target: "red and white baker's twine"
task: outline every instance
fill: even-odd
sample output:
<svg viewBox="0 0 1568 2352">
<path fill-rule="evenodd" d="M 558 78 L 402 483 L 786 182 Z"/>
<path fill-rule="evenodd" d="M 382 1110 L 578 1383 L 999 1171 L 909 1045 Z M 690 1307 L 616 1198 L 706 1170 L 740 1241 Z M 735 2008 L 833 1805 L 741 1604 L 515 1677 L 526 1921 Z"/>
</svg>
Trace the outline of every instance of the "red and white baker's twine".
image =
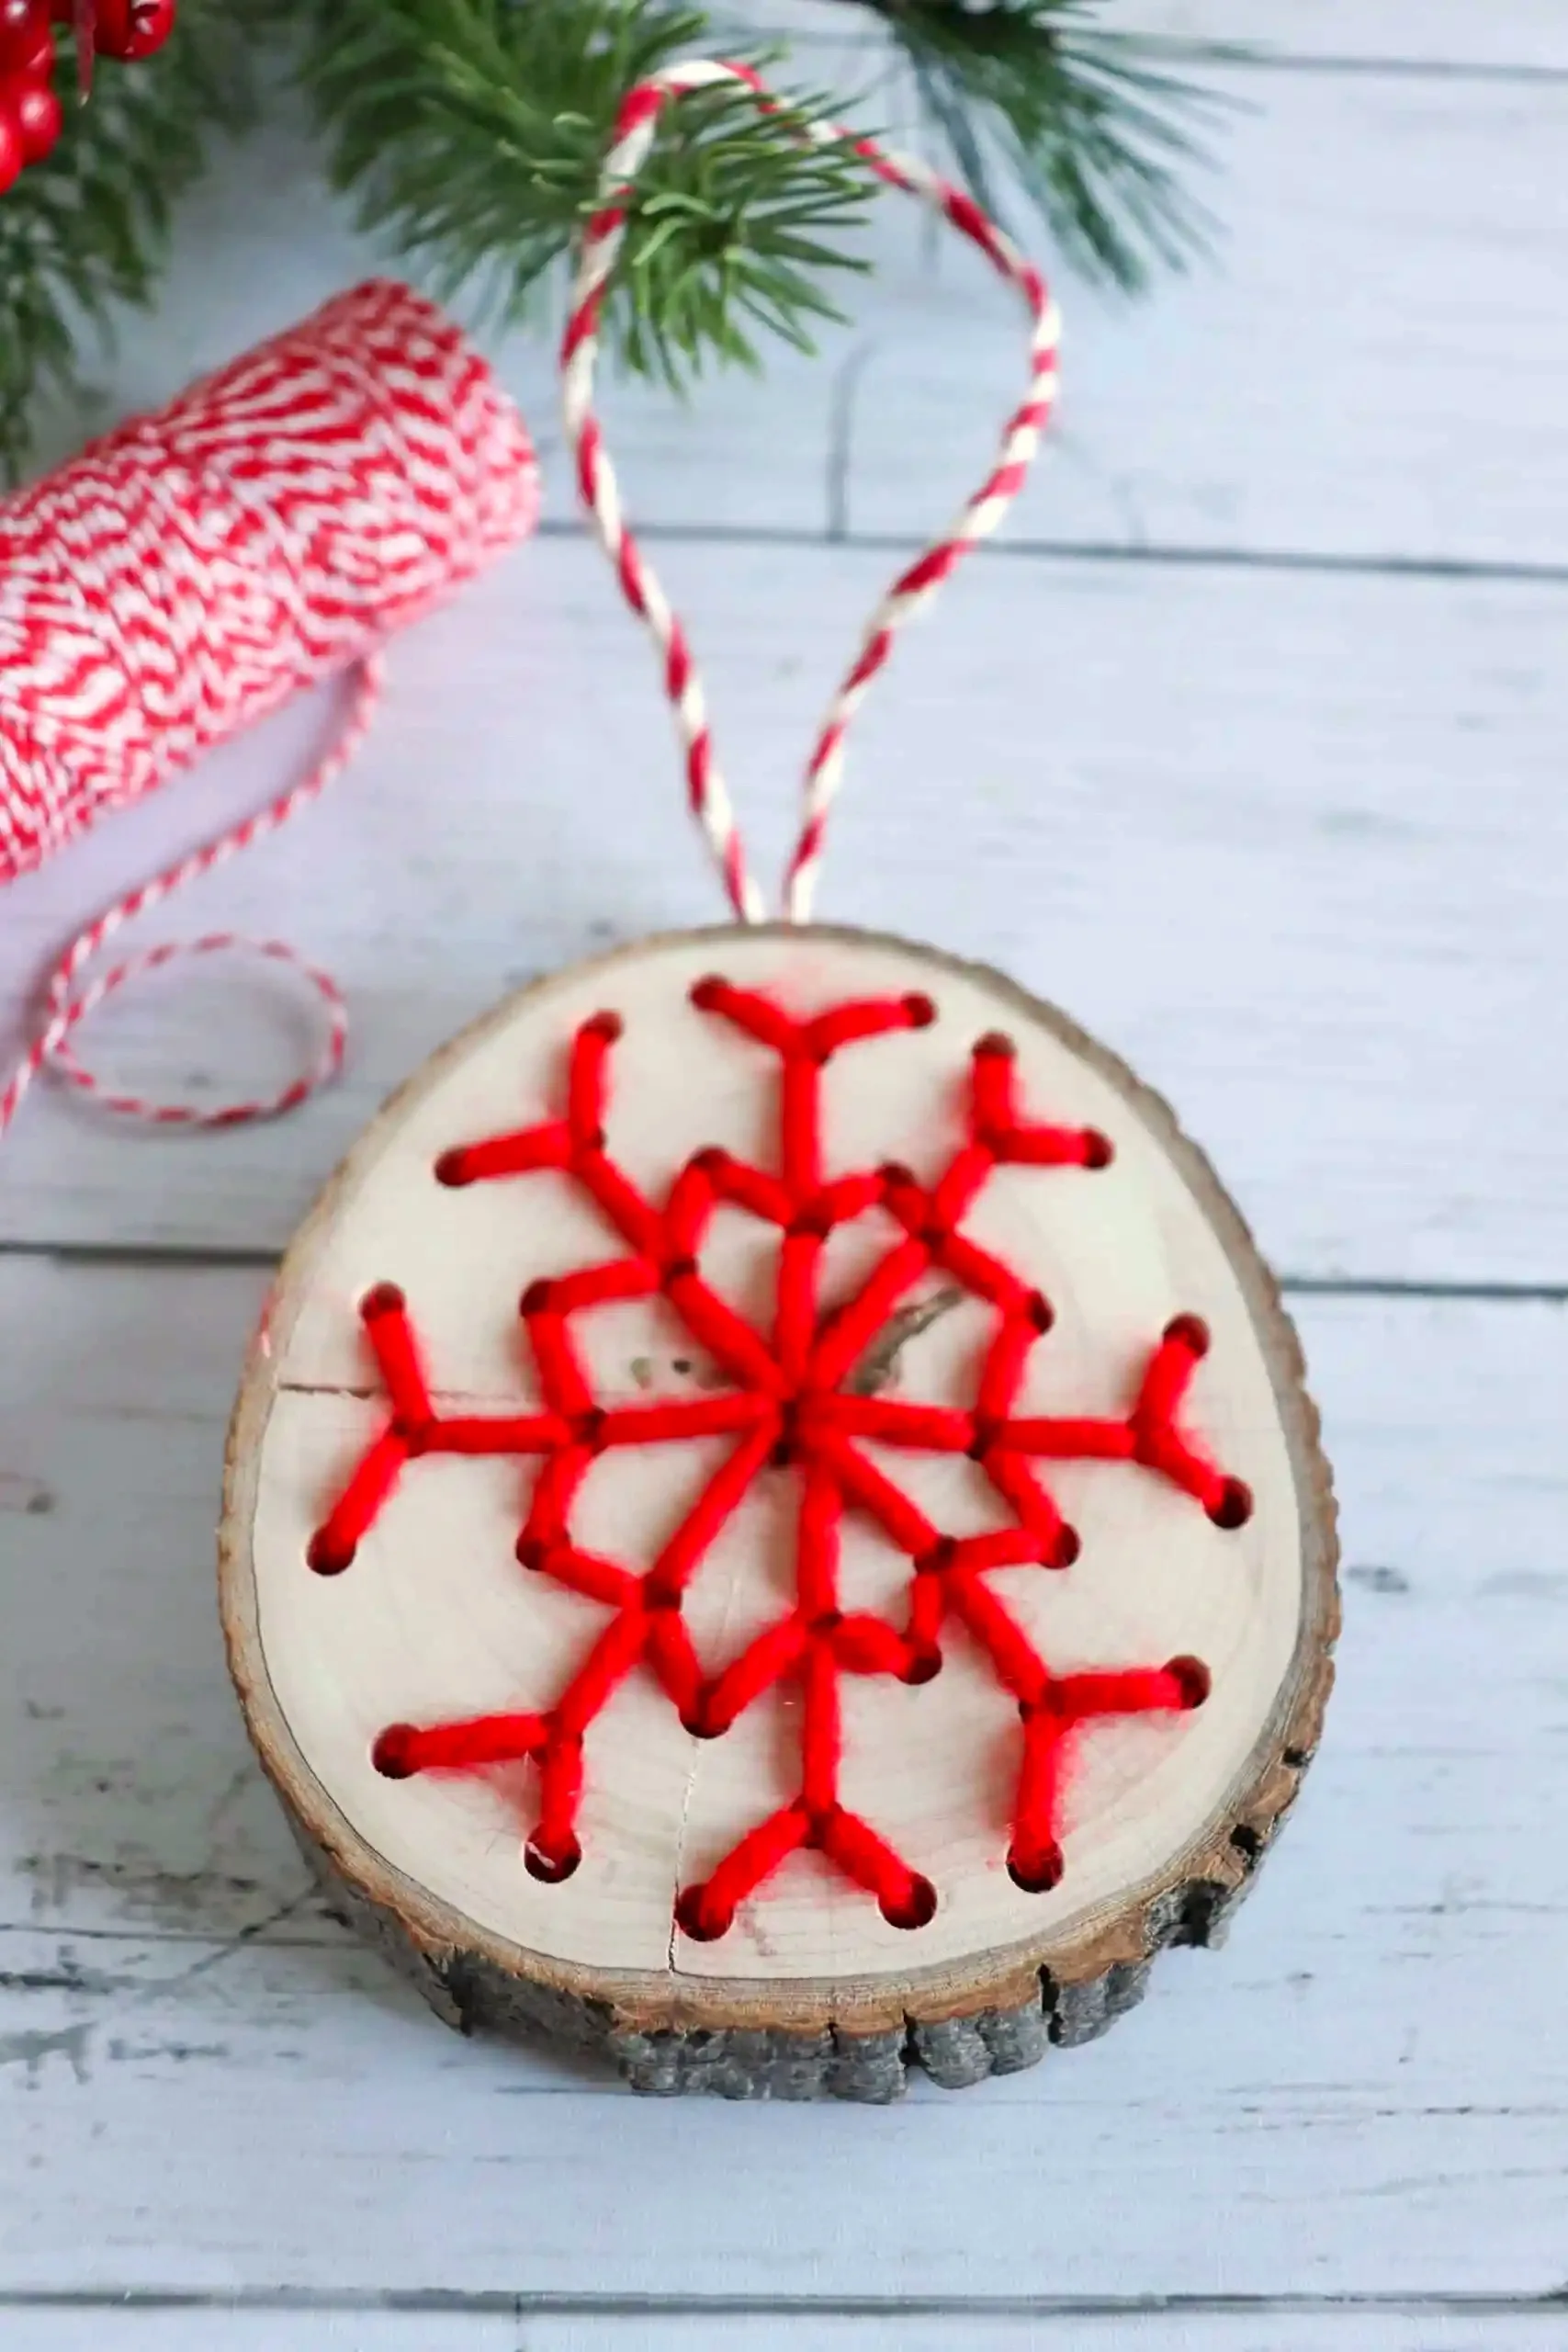
<svg viewBox="0 0 1568 2352">
<path fill-rule="evenodd" d="M 40 1024 L 0 1097 L 1 1133 L 45 1066 L 110 1110 L 164 1125 L 213 1127 L 288 1110 L 341 1066 L 347 1028 L 336 985 L 284 943 L 220 933 L 137 954 L 79 986 L 85 967 L 124 924 L 276 829 L 321 792 L 352 756 L 377 704 L 383 641 L 527 531 L 537 511 L 537 469 L 522 422 L 479 356 L 440 311 L 400 284 L 377 281 L 353 289 L 149 418 L 136 419 L 0 509 L 0 883 L 27 871 L 109 808 L 140 795 L 301 687 L 349 671 L 350 706 L 330 752 L 301 782 L 108 908 L 73 940 L 48 979 Z M 324 1035 L 307 1070 L 272 1097 L 201 1109 L 108 1091 L 75 1057 L 74 1030 L 109 994 L 178 956 L 239 948 L 295 967 L 325 1008 Z"/>
<path fill-rule="evenodd" d="M 621 107 L 602 181 L 602 201 L 584 239 L 562 351 L 565 425 L 576 457 L 581 492 L 631 605 L 644 619 L 664 657 L 666 685 L 684 752 L 690 799 L 739 917 L 750 922 L 766 919 L 766 902 L 746 863 L 731 802 L 713 751 L 705 700 L 683 629 L 622 517 L 618 487 L 592 405 L 598 325 L 604 297 L 625 233 L 631 183 L 651 146 L 659 116 L 668 103 L 691 91 L 731 82 L 748 87 L 766 112 L 788 113 L 750 68 L 732 62 L 693 61 L 670 67 L 631 91 Z M 838 125 L 801 121 L 801 139 L 826 145 L 843 141 L 886 183 L 924 198 L 977 246 L 1021 295 L 1032 322 L 1027 394 L 1008 420 L 995 467 L 945 537 L 932 544 L 894 583 L 869 623 L 859 655 L 829 705 L 805 773 L 802 825 L 787 875 L 784 911 L 791 922 L 809 919 L 829 805 L 840 785 L 846 729 L 870 683 L 888 659 L 896 634 L 930 599 L 972 546 L 993 531 L 1023 482 L 1055 400 L 1060 317 L 1040 275 L 969 197 L 916 160 L 893 155 Z"/>
</svg>

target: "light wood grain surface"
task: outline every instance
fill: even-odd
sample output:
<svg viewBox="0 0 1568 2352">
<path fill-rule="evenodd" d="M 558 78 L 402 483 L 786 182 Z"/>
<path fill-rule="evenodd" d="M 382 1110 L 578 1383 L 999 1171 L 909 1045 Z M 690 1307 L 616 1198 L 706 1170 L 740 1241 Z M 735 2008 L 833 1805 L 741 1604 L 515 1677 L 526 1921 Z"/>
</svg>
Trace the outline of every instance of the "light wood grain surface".
<svg viewBox="0 0 1568 2352">
<path fill-rule="evenodd" d="M 1422 69 L 1434 74 L 1485 68 L 1520 74 L 1568 64 L 1568 25 L 1555 0 L 1116 0 L 1115 17 L 1128 28 L 1175 40 L 1242 43 L 1276 56 L 1288 65 Z"/>
<path fill-rule="evenodd" d="M 36 1097 L 0 1160 L 0 2333 L 6 2352 L 1561 2352 L 1568 2343 L 1568 1097 L 1564 1091 L 1568 484 L 1562 322 L 1568 282 L 1568 15 L 1551 0 L 1141 0 L 1128 22 L 1272 45 L 1269 60 L 1225 69 L 1238 113 L 1212 193 L 1228 231 L 1217 264 L 1128 311 L 1063 285 L 1069 328 L 1064 435 L 1006 550 L 979 560 L 885 680 L 855 742 L 823 912 L 940 938 L 1062 1001 L 1175 1100 L 1290 1279 L 1345 1503 L 1347 1626 L 1327 1739 L 1292 1827 L 1221 1956 L 1174 1957 L 1145 2006 L 1106 2043 L 953 2099 L 926 2089 L 891 2114 L 637 2104 L 556 2062 L 457 2041 L 314 1906 L 223 1679 L 210 1557 L 224 1416 L 273 1257 L 316 1184 L 384 1091 L 442 1036 L 531 971 L 717 909 L 682 819 L 649 663 L 565 503 L 542 341 L 502 354 L 552 457 L 551 535 L 398 648 L 389 716 L 333 801 L 202 892 L 169 931 L 248 920 L 291 935 L 342 973 L 358 1024 L 349 1080 L 292 1123 L 205 1142 L 144 1139 Z M 712 390 L 689 414 L 623 393 L 612 444 L 711 671 L 721 742 L 759 846 L 778 847 L 808 724 L 890 562 L 963 493 L 1017 362 L 1000 297 L 889 209 L 874 232 L 886 268 L 825 361 Z M 367 266 L 276 128 L 188 209 L 168 305 L 105 367 L 100 415 L 154 400 Z M 10 1022 L 43 953 L 112 891 L 273 786 L 327 717 L 301 707 L 3 898 L 0 1001 Z M 150 991 L 94 1039 L 117 1069 L 209 1091 L 283 1065 L 289 1015 L 243 979 Z M 54 420 L 62 450 L 95 418 Z"/>
<path fill-rule="evenodd" d="M 354 2306 L 301 2308 L 284 2300 L 246 2308 L 180 2308 L 161 2298 L 118 2312 L 108 2330 L 102 2311 L 34 2306 L 18 2314 L 9 2342 L 20 2352 L 99 2352 L 107 2342 L 118 2352 L 208 2352 L 216 2339 L 237 2352 L 271 2352 L 280 2344 L 310 2346 L 312 2352 L 692 2352 L 693 2345 L 720 2343 L 731 2352 L 947 2352 L 958 2342 L 976 2352 L 1340 2352 L 1345 2343 L 1377 2344 L 1383 2352 L 1561 2352 L 1561 2323 L 1550 2311 L 1529 2312 L 1482 2301 L 1475 2311 L 1435 2311 L 1363 2301 L 1335 2317 L 1261 2306 L 1225 2309 L 1201 2304 L 1145 2312 L 988 2311 L 974 2302 L 926 2313 L 726 2312 L 565 2310 L 545 2299 L 502 2296 L 458 2313 L 433 2299 L 409 2299 L 412 2308 L 368 2312 Z"/>
</svg>

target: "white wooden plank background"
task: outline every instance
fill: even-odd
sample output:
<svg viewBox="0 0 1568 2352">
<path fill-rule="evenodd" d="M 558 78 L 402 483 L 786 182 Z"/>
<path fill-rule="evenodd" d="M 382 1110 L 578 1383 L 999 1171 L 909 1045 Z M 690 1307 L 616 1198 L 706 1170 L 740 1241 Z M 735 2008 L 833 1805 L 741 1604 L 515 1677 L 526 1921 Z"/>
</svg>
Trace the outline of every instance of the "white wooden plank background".
<svg viewBox="0 0 1568 2352">
<path fill-rule="evenodd" d="M 1213 255 L 1149 308 L 1063 283 L 1067 320 L 1059 429 L 1013 526 L 1024 539 L 1291 560 L 1551 565 L 1561 560 L 1568 507 L 1560 365 L 1539 322 L 1568 295 L 1568 177 L 1559 164 L 1568 135 L 1568 78 L 1494 85 L 1279 73 L 1208 74 L 1238 111 L 1211 140 L 1224 174 L 1213 188 L 1224 225 Z M 1017 330 L 979 263 L 931 239 L 903 208 L 886 206 L 875 226 L 886 260 L 874 300 L 856 305 L 861 359 L 845 430 L 853 437 L 844 517 L 852 531 L 902 534 L 928 529 L 952 494 L 932 474 L 981 462 L 993 412 L 1017 376 Z"/>
<path fill-rule="evenodd" d="M 868 702 L 829 851 L 823 910 L 991 956 L 1102 1033 L 1173 1096 L 1287 1270 L 1306 1276 L 1528 1283 L 1568 1276 L 1568 1207 L 1560 1146 L 1568 1093 L 1560 879 L 1568 845 L 1568 676 L 1561 659 L 1562 593 L 1545 587 L 1066 566 L 1000 556 L 974 564 Z M 371 747 L 329 803 L 208 886 L 164 926 L 279 929 L 340 974 L 359 1027 L 349 1079 L 297 1121 L 204 1140 L 105 1131 L 71 1102 L 34 1099 L 7 1148 L 0 1228 L 10 1238 L 275 1248 L 373 1105 L 417 1057 L 514 980 L 618 937 L 725 913 L 681 804 L 677 763 L 650 658 L 586 541 L 535 546 L 398 649 L 393 703 Z M 887 566 L 864 551 L 745 546 L 660 549 L 711 673 L 718 735 L 758 846 L 774 863 L 811 722 Z M 286 773 L 323 720 L 297 710 L 7 892 L 0 988 L 12 1004 L 54 939 L 111 890 Z M 220 1101 L 284 1069 L 293 1001 L 204 968 L 129 1001 L 96 1034 L 116 1071 Z"/>
<path fill-rule="evenodd" d="M 1568 65 L 1568 22 L 1556 0 L 1119 0 L 1113 15 L 1124 26 L 1176 38 L 1239 42 L 1278 53 L 1292 63 L 1317 61 L 1379 65 L 1402 62 L 1450 71 L 1488 67 L 1517 70 L 1550 69 Z"/>
<path fill-rule="evenodd" d="M 1117 2297 L 1133 2278 L 1178 2293 L 1545 2292 L 1561 2282 L 1568 2075 L 1556 1968 L 1568 1929 L 1568 1857 L 1549 1828 L 1568 1802 L 1566 1473 L 1551 1455 L 1568 1397 L 1568 1313 L 1551 1306 L 1312 1299 L 1302 1317 L 1351 1531 L 1348 1629 L 1331 1737 L 1287 1837 L 1223 1955 L 1170 1955 L 1146 2006 L 1103 2043 L 954 2100 L 926 2088 L 894 2116 L 607 2101 L 568 2064 L 457 2041 L 304 1897 L 300 1867 L 250 1762 L 223 1679 L 209 1597 L 211 1505 L 230 1380 L 263 1280 L 241 1271 L 70 1267 L 14 1259 L 3 1267 L 5 1327 L 32 1339 L 3 1372 L 9 1523 L 0 1784 L 15 1792 L 1 1851 L 0 2021 L 0 2280 L 12 2287 L 592 2291 L 846 2295 Z"/>
<path fill-rule="evenodd" d="M 1327 1747 L 1227 1953 L 1171 1957 L 1144 2009 L 1105 2043 L 953 2101 L 926 2088 L 894 2115 L 638 2105 L 560 2064 L 455 2041 L 310 1904 L 224 1687 L 210 1601 L 211 1529 L 223 1414 L 268 1257 L 372 1102 L 438 1037 L 527 970 L 717 906 L 683 831 L 649 664 L 591 551 L 570 536 L 543 539 L 399 649 L 392 707 L 352 781 L 303 827 L 205 888 L 169 929 L 246 920 L 288 933 L 343 973 L 360 1024 L 349 1082 L 292 1124 L 186 1146 L 111 1132 L 38 1098 L 0 1159 L 0 2329 L 5 2352 L 1564 2352 L 1568 2345 L 1568 1880 L 1560 1829 L 1568 1793 L 1568 1238 L 1562 899 L 1568 522 L 1562 322 L 1568 282 L 1568 14 L 1553 0 L 1126 0 L 1123 21 L 1269 46 L 1226 84 L 1243 100 L 1213 193 L 1229 232 L 1217 265 L 1125 311 L 1071 286 L 1065 433 L 1007 552 L 976 565 L 870 706 L 829 867 L 827 910 L 990 953 L 1081 1015 L 1175 1095 L 1295 1283 L 1346 1506 L 1348 1631 Z M 1012 380 L 1014 341 L 998 292 L 887 206 L 873 232 L 881 273 L 824 361 L 711 390 L 687 416 L 623 392 L 612 408 L 629 490 L 709 661 L 732 775 L 760 841 L 778 845 L 800 742 L 892 552 L 951 511 Z M 188 209 L 168 304 L 129 335 L 89 414 L 54 419 L 55 448 L 277 325 L 367 265 L 311 187 L 304 145 L 276 124 Z M 323 718 L 297 710 L 0 901 L 0 1019 L 50 944 L 151 862 L 270 789 Z M 288 1016 L 240 981 L 213 997 L 171 986 L 104 1025 L 117 1069 L 206 1091 L 282 1064 Z M 515 338 L 501 360 L 550 446 L 554 528 L 568 533 L 544 344 Z M 860 19 L 799 0 L 809 71 L 839 70 Z"/>
<path fill-rule="evenodd" d="M 414 2312 L 305 2309 L 280 2299 L 269 2308 L 236 2309 L 217 2299 L 186 2310 L 158 2302 L 130 2310 L 29 2308 L 14 2312 L 6 2352 L 209 2352 L 215 2331 L 232 2352 L 269 2352 L 285 2341 L 293 2352 L 951 2352 L 957 2342 L 974 2352 L 1357 2352 L 1374 2340 L 1381 2352 L 1562 2352 L 1564 2321 L 1561 2311 L 1525 2312 L 1484 2303 L 1475 2312 L 1361 2305 L 1335 2312 L 1237 2312 L 1204 2308 L 1143 2313 L 987 2312 L 971 2303 L 934 2315 L 810 2312 L 807 2315 L 682 2310 L 616 2314 L 565 2312 L 520 2298 L 516 2313 L 427 2308 Z"/>
</svg>

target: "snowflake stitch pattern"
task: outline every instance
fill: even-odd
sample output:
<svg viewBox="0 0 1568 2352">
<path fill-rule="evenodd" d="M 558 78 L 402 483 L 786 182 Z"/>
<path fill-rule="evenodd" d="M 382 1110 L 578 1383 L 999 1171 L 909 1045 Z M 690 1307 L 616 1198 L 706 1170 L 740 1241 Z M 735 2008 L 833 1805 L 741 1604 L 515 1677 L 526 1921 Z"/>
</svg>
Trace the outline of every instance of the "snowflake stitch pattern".
<svg viewBox="0 0 1568 2352">
<path fill-rule="evenodd" d="M 604 1011 L 575 1032 L 562 1114 L 445 1152 L 434 1173 L 451 1187 L 558 1171 L 581 1187 L 619 1239 L 623 1252 L 525 1290 L 520 1310 L 543 1401 L 538 1411 L 490 1417 L 438 1414 L 404 1295 L 389 1283 L 370 1290 L 359 1308 L 391 1409 L 309 1545 L 309 1565 L 322 1576 L 344 1572 L 412 1461 L 434 1453 L 537 1457 L 540 1464 L 515 1550 L 520 1564 L 600 1605 L 609 1615 L 577 1671 L 547 1709 L 383 1730 L 372 1758 L 387 1778 L 534 1760 L 538 1806 L 524 1860 L 536 1880 L 561 1882 L 577 1868 L 586 1735 L 634 1668 L 651 1672 L 693 1736 L 717 1739 L 768 1690 L 791 1679 L 800 1692 L 800 1787 L 677 1899 L 677 1923 L 698 1942 L 725 1936 L 740 1906 L 798 1849 L 814 1849 L 873 1897 L 892 1925 L 917 1929 L 935 1914 L 936 1889 L 840 1798 L 841 1676 L 885 1676 L 920 1685 L 939 1673 L 948 1627 L 962 1626 L 1021 1716 L 1021 1749 L 1007 1865 L 1021 1889 L 1044 1892 L 1059 1883 L 1062 1770 L 1076 1734 L 1098 1720 L 1198 1707 L 1211 1681 L 1200 1659 L 1056 1675 L 987 1579 L 1000 1568 L 1069 1569 L 1080 1547 L 1040 1476 L 1043 1462 L 1100 1460 L 1133 1464 L 1176 1486 L 1223 1528 L 1239 1528 L 1253 1509 L 1249 1489 L 1212 1462 L 1180 1423 L 1184 1397 L 1210 1336 L 1198 1317 L 1178 1315 L 1153 1348 L 1125 1419 L 1021 1416 L 1015 1412 L 1032 1351 L 1054 1319 L 1047 1299 L 962 1231 L 964 1216 L 998 1166 L 1095 1172 L 1113 1157 L 1103 1135 L 1032 1122 L 1019 1108 L 1013 1042 L 991 1033 L 970 1054 L 964 1139 L 929 1188 L 900 1164 L 829 1178 L 823 1167 L 821 1073 L 844 1049 L 935 1021 L 935 1006 L 922 994 L 847 1001 L 798 1020 L 765 996 L 709 977 L 690 990 L 694 1004 L 778 1058 L 778 1168 L 769 1172 L 713 1148 L 694 1154 L 658 1208 L 609 1155 L 605 1128 L 610 1060 L 623 1021 Z M 715 1673 L 705 1670 L 682 1618 L 683 1600 L 718 1533 L 760 1475 L 781 1464 L 799 1473 L 793 1606 Z M 728 1438 L 734 1444 L 646 1573 L 638 1574 L 573 1542 L 572 1500 L 594 1461 L 615 1448 Z M 934 1269 L 996 1316 L 968 1410 L 865 1392 L 854 1375 L 912 1289 Z M 604 1408 L 597 1402 L 572 1335 L 575 1319 L 607 1303 L 661 1296 L 731 1385 L 718 1394 Z M 969 1456 L 1009 1510 L 1011 1524 L 961 1539 L 943 1533 L 863 1449 L 877 1447 Z M 780 1235 L 772 1329 L 758 1329 L 705 1282 L 698 1261 L 709 1219 L 722 1204 L 750 1213 Z M 863 1513 L 912 1566 L 905 1622 L 839 1606 L 840 1524 Z M 898 1235 L 849 1300 L 829 1310 L 818 1304 L 822 1253 L 832 1232 L 874 1211 L 889 1216 Z"/>
</svg>

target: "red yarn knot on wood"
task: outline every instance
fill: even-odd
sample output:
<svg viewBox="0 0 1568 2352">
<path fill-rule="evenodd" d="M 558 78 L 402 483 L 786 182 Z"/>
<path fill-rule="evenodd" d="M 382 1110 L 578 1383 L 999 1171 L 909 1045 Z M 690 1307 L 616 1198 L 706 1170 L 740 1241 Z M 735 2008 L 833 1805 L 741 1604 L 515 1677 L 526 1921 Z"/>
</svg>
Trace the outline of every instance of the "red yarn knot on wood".
<svg viewBox="0 0 1568 2352">
<path fill-rule="evenodd" d="M 621 1244 L 621 1253 L 527 1288 L 519 1313 L 542 1404 L 527 1413 L 452 1416 L 438 1409 L 407 1302 L 393 1284 L 378 1284 L 359 1308 L 389 1409 L 310 1544 L 310 1566 L 325 1576 L 348 1569 L 412 1460 L 434 1453 L 537 1457 L 538 1469 L 516 1544 L 518 1561 L 609 1613 L 567 1686 L 542 1710 L 386 1729 L 373 1756 L 389 1778 L 533 1760 L 539 1799 L 525 1857 L 535 1877 L 558 1882 L 577 1867 L 586 1735 L 634 1669 L 652 1675 L 694 1737 L 716 1739 L 781 1682 L 800 1696 L 799 1787 L 791 1800 L 755 1826 L 676 1906 L 681 1929 L 698 1942 L 726 1934 L 740 1906 L 798 1850 L 813 1849 L 874 1897 L 888 1922 L 914 1930 L 935 1913 L 932 1884 L 840 1799 L 842 1676 L 931 1679 L 954 1623 L 980 1651 L 1022 1722 L 1008 1866 L 1019 1886 L 1041 1892 L 1061 1879 L 1062 1772 L 1073 1738 L 1096 1720 L 1194 1709 L 1210 1690 L 1201 1661 L 1057 1674 L 987 1577 L 1003 1568 L 1067 1569 L 1080 1548 L 1040 1474 L 1053 1459 L 1136 1464 L 1190 1496 L 1220 1526 L 1239 1526 L 1252 1507 L 1246 1488 L 1213 1463 L 1182 1422 L 1188 1388 L 1210 1336 L 1196 1317 L 1178 1316 L 1151 1351 L 1124 1417 L 1028 1416 L 1017 1411 L 1032 1353 L 1052 1324 L 1043 1295 L 960 1227 L 997 1166 L 1101 1171 L 1111 1155 L 1097 1132 L 1038 1123 L 1021 1103 L 1011 1043 L 984 1036 L 970 1055 L 964 1138 L 929 1187 L 901 1166 L 829 1176 L 822 1141 L 821 1074 L 840 1051 L 931 1024 L 936 1009 L 921 995 L 848 1001 L 805 1020 L 715 975 L 691 989 L 694 1006 L 752 1042 L 778 1063 L 777 1168 L 750 1167 L 715 1147 L 693 1154 L 657 1205 L 608 1153 L 610 1063 L 623 1023 L 610 1012 L 583 1023 L 570 1044 L 562 1111 L 532 1125 L 452 1148 L 435 1163 L 436 1181 L 452 1187 L 558 1170 L 583 1191 Z M 756 1480 L 784 1467 L 799 1481 L 792 1606 L 714 1672 L 699 1658 L 682 1613 L 694 1577 Z M 572 1505 L 592 1461 L 616 1449 L 718 1437 L 732 1444 L 647 1572 L 582 1549 L 571 1533 Z M 996 1316 L 970 1407 L 946 1407 L 859 1389 L 852 1376 L 912 1291 L 934 1269 Z M 706 1396 L 601 1404 L 578 1346 L 575 1320 L 598 1306 L 659 1293 L 730 1384 Z M 866 1448 L 969 1456 L 1009 1511 L 1009 1523 L 967 1538 L 942 1532 Z M 739 1208 L 779 1233 L 772 1323 L 754 1326 L 705 1282 L 700 1258 L 710 1220 L 721 1207 Z M 903 1622 L 842 1606 L 838 1577 L 845 1514 L 869 1521 L 912 1565 Z M 822 1250 L 834 1231 L 870 1214 L 890 1217 L 898 1234 L 850 1297 L 832 1306 L 822 1298 Z"/>
</svg>

